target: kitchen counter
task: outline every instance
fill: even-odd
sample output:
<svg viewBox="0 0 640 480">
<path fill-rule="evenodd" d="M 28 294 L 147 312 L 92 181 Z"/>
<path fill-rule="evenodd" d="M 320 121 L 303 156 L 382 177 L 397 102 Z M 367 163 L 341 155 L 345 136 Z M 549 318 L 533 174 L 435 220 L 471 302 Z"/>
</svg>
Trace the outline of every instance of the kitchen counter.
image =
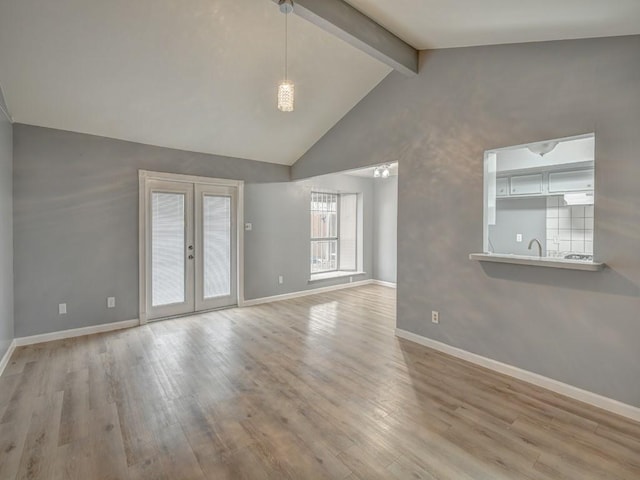
<svg viewBox="0 0 640 480">
<path fill-rule="evenodd" d="M 585 260 L 576 260 L 552 257 L 547 257 L 527 256 L 511 254 L 477 253 L 473 253 L 469 255 L 469 259 L 477 261 L 491 262 L 533 266 L 556 268 L 569 269 L 587 271 L 601 271 L 605 265 L 604 263 Z"/>
</svg>

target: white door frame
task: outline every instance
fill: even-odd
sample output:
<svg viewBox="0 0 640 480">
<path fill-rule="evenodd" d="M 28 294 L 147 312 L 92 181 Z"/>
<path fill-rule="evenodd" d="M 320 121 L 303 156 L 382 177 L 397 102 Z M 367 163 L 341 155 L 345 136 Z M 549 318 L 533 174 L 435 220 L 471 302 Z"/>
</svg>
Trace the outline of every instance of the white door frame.
<svg viewBox="0 0 640 480">
<path fill-rule="evenodd" d="M 244 181 L 214 178 L 180 174 L 139 170 L 139 273 L 139 318 L 141 326 L 148 322 L 146 309 L 147 301 L 147 291 L 146 272 L 148 259 L 147 254 L 147 231 L 146 226 L 147 218 L 147 184 L 149 180 L 160 180 L 186 183 L 236 187 L 238 195 L 236 213 L 236 244 L 237 256 L 236 275 L 238 303 L 239 307 L 244 305 Z"/>
</svg>

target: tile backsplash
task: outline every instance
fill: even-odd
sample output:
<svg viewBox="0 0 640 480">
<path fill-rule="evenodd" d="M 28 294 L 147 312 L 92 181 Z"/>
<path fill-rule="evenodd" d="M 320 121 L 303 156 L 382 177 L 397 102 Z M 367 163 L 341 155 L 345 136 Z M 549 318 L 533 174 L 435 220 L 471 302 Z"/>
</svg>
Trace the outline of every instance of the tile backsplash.
<svg viewBox="0 0 640 480">
<path fill-rule="evenodd" d="M 593 254 L 594 205 L 566 205 L 562 196 L 551 196 L 547 198 L 546 219 L 546 237 L 547 257 L 563 257 L 567 254 L 574 253 Z"/>
</svg>

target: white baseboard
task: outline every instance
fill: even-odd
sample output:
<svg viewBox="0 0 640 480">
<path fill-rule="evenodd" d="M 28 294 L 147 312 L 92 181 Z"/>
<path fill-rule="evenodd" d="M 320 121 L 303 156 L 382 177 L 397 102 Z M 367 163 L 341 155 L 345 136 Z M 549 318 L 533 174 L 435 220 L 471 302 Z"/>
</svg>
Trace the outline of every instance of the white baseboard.
<svg viewBox="0 0 640 480">
<path fill-rule="evenodd" d="M 538 386 L 588 404 L 640 422 L 640 408 L 561 382 L 535 373 L 476 354 L 401 329 L 395 329 L 396 336 L 419 344 L 475 364 Z"/>
<path fill-rule="evenodd" d="M 135 327 L 139 325 L 139 319 L 129 320 L 78 328 L 31 336 L 16 338 L 14 341 L 16 346 L 23 346 L 70 338 L 87 335 Z"/>
<path fill-rule="evenodd" d="M 0 360 L 0 376 L 1 376 L 9 362 L 10 358 L 14 351 L 16 346 L 16 342 L 14 338 L 10 344 L 9 347 L 3 356 Z"/>
<path fill-rule="evenodd" d="M 340 284 L 306 290 L 284 294 L 254 299 L 244 300 L 241 306 L 245 307 L 285 300 L 317 294 L 338 290 L 373 284 L 374 280 L 368 279 L 360 281 Z"/>
<path fill-rule="evenodd" d="M 379 280 L 375 280 L 375 278 L 372 283 L 378 285 L 387 287 L 392 288 L 397 288 L 397 284 L 396 283 Z"/>
</svg>

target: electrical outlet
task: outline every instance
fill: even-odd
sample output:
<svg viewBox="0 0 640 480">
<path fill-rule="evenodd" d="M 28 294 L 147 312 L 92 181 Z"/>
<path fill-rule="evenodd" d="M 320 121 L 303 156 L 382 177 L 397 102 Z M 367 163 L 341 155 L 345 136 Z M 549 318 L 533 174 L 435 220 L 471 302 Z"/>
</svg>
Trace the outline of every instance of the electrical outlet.
<svg viewBox="0 0 640 480">
<path fill-rule="evenodd" d="M 521 242 L 523 241 L 523 237 L 522 234 L 518 233 L 517 235 L 516 233 L 516 242 L 520 243 Z"/>
<path fill-rule="evenodd" d="M 59 315 L 63 315 L 67 314 L 67 305 L 66 303 L 62 303 L 60 304 L 59 305 Z"/>
<path fill-rule="evenodd" d="M 115 308 L 115 297 L 108 297 L 107 300 L 107 308 Z"/>
<path fill-rule="evenodd" d="M 432 311 L 432 315 L 431 319 L 432 323 L 437 324 L 439 323 L 439 312 L 437 311 Z"/>
<path fill-rule="evenodd" d="M 284 283 L 284 279 L 283 275 L 279 275 L 278 278 L 278 284 L 282 285 Z"/>
</svg>

